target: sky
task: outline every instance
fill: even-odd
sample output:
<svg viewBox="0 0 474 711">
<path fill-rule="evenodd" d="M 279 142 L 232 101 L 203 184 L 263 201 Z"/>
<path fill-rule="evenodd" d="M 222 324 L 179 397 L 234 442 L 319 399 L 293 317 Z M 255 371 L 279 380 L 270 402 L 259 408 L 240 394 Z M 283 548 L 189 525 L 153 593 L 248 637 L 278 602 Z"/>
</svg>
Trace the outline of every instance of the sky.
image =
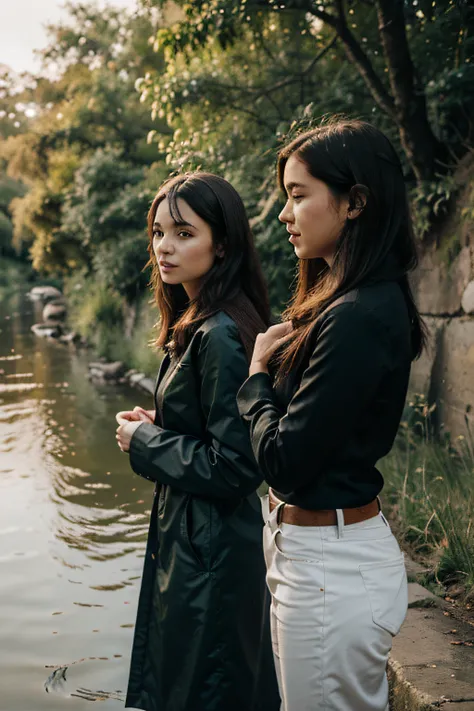
<svg viewBox="0 0 474 711">
<path fill-rule="evenodd" d="M 19 73 L 25 71 L 36 73 L 40 67 L 39 60 L 35 58 L 33 50 L 44 48 L 48 43 L 45 25 L 51 22 L 55 23 L 67 17 L 63 3 L 59 0 L 0 0 L 0 63 L 9 66 L 14 72 Z M 137 5 L 136 0 L 113 0 L 110 5 L 132 9 Z M 102 7 L 104 1 L 97 3 Z"/>
</svg>

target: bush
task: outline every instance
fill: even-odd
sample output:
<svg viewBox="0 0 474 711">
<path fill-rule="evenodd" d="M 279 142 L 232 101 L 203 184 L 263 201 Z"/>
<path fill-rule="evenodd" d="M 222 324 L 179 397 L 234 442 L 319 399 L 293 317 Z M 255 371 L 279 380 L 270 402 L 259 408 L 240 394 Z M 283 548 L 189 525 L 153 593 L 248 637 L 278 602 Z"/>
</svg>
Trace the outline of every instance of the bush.
<svg viewBox="0 0 474 711">
<path fill-rule="evenodd" d="M 69 279 L 66 286 L 66 292 L 69 301 L 71 325 L 93 346 L 99 355 L 111 359 L 128 360 L 129 344 L 125 341 L 123 333 L 124 319 L 122 298 L 118 292 L 99 282 L 93 282 L 82 274 L 78 274 L 75 278 Z"/>
</svg>

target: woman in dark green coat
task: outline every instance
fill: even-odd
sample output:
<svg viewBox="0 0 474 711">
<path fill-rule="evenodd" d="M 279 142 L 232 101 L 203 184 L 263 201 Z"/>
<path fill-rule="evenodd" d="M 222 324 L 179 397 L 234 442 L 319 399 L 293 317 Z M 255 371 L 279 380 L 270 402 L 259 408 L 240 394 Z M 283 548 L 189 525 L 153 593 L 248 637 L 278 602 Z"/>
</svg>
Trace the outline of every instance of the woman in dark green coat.
<svg viewBox="0 0 474 711">
<path fill-rule="evenodd" d="M 262 538 L 263 520 L 256 490 L 262 480 L 251 449 L 248 433 L 237 412 L 236 394 L 248 373 L 248 363 L 256 336 L 269 325 L 268 298 L 244 207 L 236 191 L 225 180 L 203 172 L 174 177 L 162 186 L 151 207 L 148 218 L 150 262 L 153 268 L 152 282 L 161 318 L 157 345 L 166 351 L 157 380 L 154 411 L 139 408 L 118 414 L 117 440 L 121 450 L 129 452 L 132 470 L 156 484 L 133 647 L 126 706 L 149 711 L 278 711 L 279 701 L 269 634 Z"/>
</svg>

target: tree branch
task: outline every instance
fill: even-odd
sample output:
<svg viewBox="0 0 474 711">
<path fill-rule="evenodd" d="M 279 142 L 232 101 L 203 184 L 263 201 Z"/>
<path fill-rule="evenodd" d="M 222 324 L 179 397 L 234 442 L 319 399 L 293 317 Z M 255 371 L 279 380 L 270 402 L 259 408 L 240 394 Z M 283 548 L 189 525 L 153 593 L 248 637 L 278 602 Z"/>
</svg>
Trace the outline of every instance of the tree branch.
<svg viewBox="0 0 474 711">
<path fill-rule="evenodd" d="M 315 2 L 309 10 L 311 14 L 321 20 L 326 24 L 337 30 L 338 30 L 338 19 L 334 16 L 327 12 L 323 10 L 318 9 Z"/>
<path fill-rule="evenodd" d="M 394 100 L 386 89 L 383 83 L 376 73 L 370 60 L 348 27 L 345 15 L 343 0 L 336 0 L 337 17 L 315 7 L 311 10 L 311 14 L 321 20 L 335 29 L 339 37 L 343 43 L 346 55 L 351 63 L 355 65 L 375 101 L 386 114 L 396 121 Z"/>
<path fill-rule="evenodd" d="M 337 33 L 328 44 L 312 59 L 304 70 L 298 74 L 278 82 L 267 88 L 261 87 L 253 89 L 249 87 L 241 87 L 214 80 L 207 79 L 203 80 L 209 85 L 222 89 L 237 91 L 241 94 L 246 94 L 251 95 L 254 101 L 264 96 L 269 100 L 272 105 L 280 111 L 271 96 L 274 92 L 298 82 L 303 77 L 311 73 L 315 66 L 334 46 L 338 39 Z"/>
</svg>

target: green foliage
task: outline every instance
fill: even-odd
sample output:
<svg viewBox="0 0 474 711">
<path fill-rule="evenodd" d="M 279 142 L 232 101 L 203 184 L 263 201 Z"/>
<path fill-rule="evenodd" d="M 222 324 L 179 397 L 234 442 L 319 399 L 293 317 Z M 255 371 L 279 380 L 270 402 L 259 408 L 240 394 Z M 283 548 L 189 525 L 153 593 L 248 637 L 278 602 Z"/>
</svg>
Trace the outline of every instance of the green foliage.
<svg viewBox="0 0 474 711">
<path fill-rule="evenodd" d="M 136 324 L 132 335 L 130 352 L 127 363 L 133 368 L 148 375 L 150 377 L 155 377 L 160 363 L 163 356 L 162 352 L 157 350 L 154 344 L 156 337 L 156 323 L 158 320 L 158 315 L 156 307 L 151 300 L 151 292 L 146 292 L 141 298 L 138 305 L 138 315 Z"/>
<path fill-rule="evenodd" d="M 124 338 L 123 331 L 124 319 L 122 298 L 119 293 L 99 282 L 95 282 L 85 276 L 84 272 L 80 272 L 66 281 L 65 290 L 69 306 L 69 319 L 72 327 L 80 333 L 94 348 L 99 355 L 111 359 L 127 359 L 129 347 Z"/>
<path fill-rule="evenodd" d="M 474 181 L 472 181 L 470 185 L 467 189 L 464 199 L 461 204 L 460 208 L 460 212 L 461 222 L 466 225 L 474 224 Z"/>
<path fill-rule="evenodd" d="M 452 444 L 447 436 L 445 443 L 435 442 L 430 435 L 430 418 L 433 408 L 428 406 L 422 395 L 415 395 L 408 406 L 393 451 L 379 464 L 385 479 L 384 501 L 396 521 L 399 537 L 418 555 L 431 562 L 436 580 L 445 584 L 456 582 L 462 583 L 468 592 L 474 589 L 474 531 L 471 525 L 474 514 L 474 451 L 469 437 L 460 437 Z"/>
<path fill-rule="evenodd" d="M 2 255 L 10 252 L 11 248 L 13 232 L 13 227 L 10 219 L 4 212 L 0 211 L 0 254 Z"/>
<path fill-rule="evenodd" d="M 92 259 L 93 268 L 98 279 L 110 288 L 115 288 L 130 301 L 144 290 L 149 280 L 149 274 L 143 271 L 148 258 L 147 249 L 148 238 L 142 229 L 142 233 L 126 232 L 120 235 L 114 243 L 110 240 L 100 244 Z"/>
<path fill-rule="evenodd" d="M 13 244 L 13 226 L 11 218 L 12 216 L 10 205 L 11 201 L 16 197 L 23 195 L 25 191 L 24 187 L 20 182 L 15 180 L 4 174 L 0 174 L 0 254 L 14 256 L 15 252 Z"/>
<path fill-rule="evenodd" d="M 0 135 L 0 157 L 6 162 L 9 175 L 25 182 L 30 189 L 29 195 L 15 199 L 12 209 L 15 246 L 29 245 L 35 268 L 45 273 L 66 273 L 84 265 L 93 270 L 95 251 L 105 241 L 143 230 L 151 193 L 146 186 L 138 187 L 146 178 L 146 169 L 156 158 L 155 149 L 147 143 L 147 133 L 156 125 L 166 134 L 166 125 L 151 119 L 148 107 L 141 103 L 133 86 L 140 74 L 152 69 L 159 71 L 163 63 L 160 54 L 152 51 L 147 41 L 154 25 L 153 13 L 142 10 L 132 15 L 110 7 L 99 9 L 93 5 L 68 3 L 69 21 L 49 28 L 51 43 L 42 53 L 45 69 L 54 62 L 54 78 L 39 77 L 34 81 L 25 82 L 21 94 L 7 75 L 0 97 L 14 105 L 17 97 L 22 97 L 20 109 L 31 117 L 22 126 L 23 131 L 6 129 Z M 120 269 L 118 277 L 128 295 L 134 281 L 144 286 L 139 273 L 142 265 L 129 248 L 137 273 L 132 280 L 129 270 Z M 112 249 L 101 248 L 103 254 L 111 255 Z"/>
<path fill-rule="evenodd" d="M 119 149 L 99 149 L 84 161 L 75 175 L 74 183 L 65 200 L 63 211 L 62 228 L 64 232 L 74 236 L 84 248 L 94 251 L 95 246 L 110 238 L 116 238 L 118 229 L 125 229 L 144 224 L 149 195 L 131 189 L 144 179 L 144 168 L 137 167 L 122 159 Z"/>
<path fill-rule="evenodd" d="M 0 260 L 0 299 L 5 300 L 14 294 L 17 295 L 23 290 L 25 284 L 34 281 L 34 274 L 31 266 L 16 259 L 12 259 L 8 257 L 3 257 Z"/>
<path fill-rule="evenodd" d="M 265 277 L 268 285 L 272 310 L 275 315 L 279 314 L 288 302 L 292 284 L 297 274 L 297 261 L 293 250 L 288 242 L 288 234 L 282 224 L 277 221 L 277 214 L 282 208 L 279 200 L 271 210 L 262 227 L 256 231 L 257 237 L 257 246 L 264 269 Z"/>
<path fill-rule="evenodd" d="M 10 178 L 21 179 L 30 193 L 16 196 L 10 205 L 16 246 L 29 246 L 35 268 L 49 275 L 85 274 L 90 283 L 100 283 L 105 291 L 132 303 L 144 292 L 148 276 L 141 271 L 146 260 L 146 211 L 160 183 L 171 171 L 200 168 L 223 175 L 239 190 L 250 214 L 275 312 L 287 302 L 295 270 L 295 257 L 277 217 L 279 206 L 274 183 L 275 156 L 283 141 L 303 128 L 317 124 L 326 113 L 341 113 L 371 120 L 385 131 L 402 152 L 399 126 L 391 113 L 381 107 L 338 33 L 333 0 L 287 0 L 177 0 L 143 0 L 133 16 L 112 7 L 100 8 L 88 3 L 68 3 L 68 21 L 49 28 L 50 44 L 42 53 L 45 70 L 54 63 L 55 73 L 24 80 L 20 88 L 6 73 L 0 91 L 0 157 Z M 473 89 L 471 60 L 473 40 L 467 30 L 471 15 L 465 3 L 406 0 L 404 7 L 408 40 L 421 91 L 426 95 L 428 116 L 435 135 L 449 147 L 454 165 L 469 137 Z M 343 3 L 347 28 L 387 96 L 393 91 L 387 58 L 382 49 L 376 7 L 370 3 Z M 450 166 L 438 166 L 448 175 L 419 183 L 412 193 L 417 233 L 426 238 L 432 215 L 447 212 L 456 193 Z M 11 239 L 8 222 L 3 221 L 3 240 Z M 410 162 L 405 155 L 405 167 L 410 175 Z"/>
<path fill-rule="evenodd" d="M 424 181 L 417 184 L 410 192 L 414 227 L 417 235 L 422 240 L 426 238 L 430 231 L 432 224 L 431 216 L 434 215 L 438 217 L 447 215 L 450 207 L 459 190 L 455 177 L 450 175 L 439 176 L 436 181 Z"/>
</svg>

